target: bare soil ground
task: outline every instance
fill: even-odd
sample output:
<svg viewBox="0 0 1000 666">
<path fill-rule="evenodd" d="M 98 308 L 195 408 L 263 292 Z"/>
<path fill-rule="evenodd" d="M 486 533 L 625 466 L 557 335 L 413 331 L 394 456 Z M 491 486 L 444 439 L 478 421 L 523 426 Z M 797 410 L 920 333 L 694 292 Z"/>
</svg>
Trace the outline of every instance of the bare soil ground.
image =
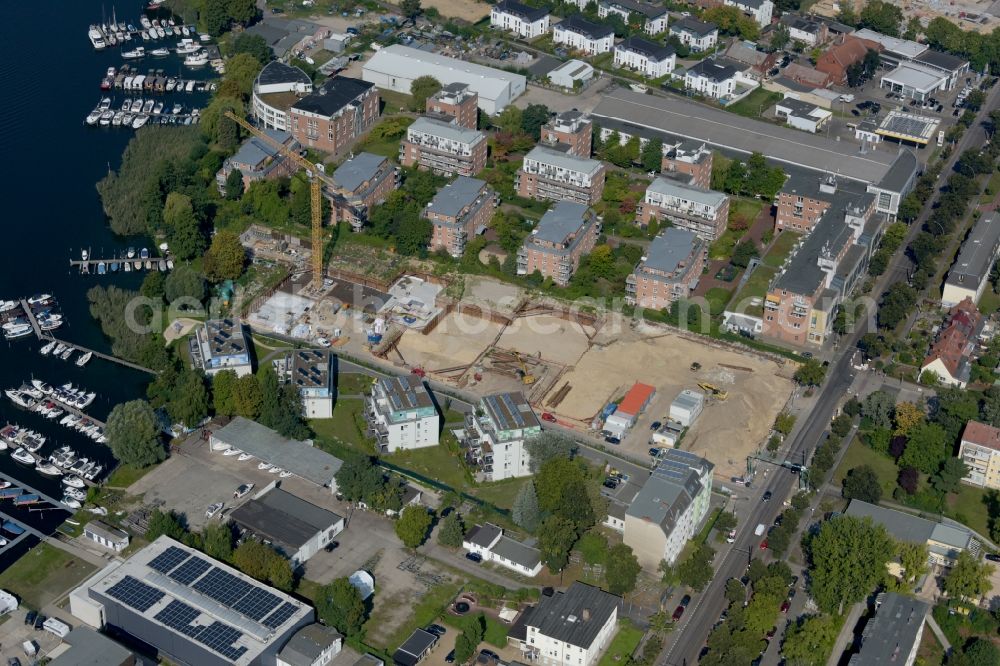
<svg viewBox="0 0 1000 666">
<path fill-rule="evenodd" d="M 453 17 L 463 19 L 473 23 L 490 14 L 490 5 L 483 2 L 479 2 L 475 0 L 423 0 L 422 5 L 425 9 L 431 7 L 435 8 L 445 17 Z"/>
<path fill-rule="evenodd" d="M 431 333 L 424 335 L 416 331 L 409 330 L 404 333 L 398 345 L 399 351 L 408 363 L 415 366 L 419 365 L 430 371 L 472 363 L 476 358 L 493 340 L 501 330 L 501 325 L 475 317 L 452 313 L 445 317 Z"/>
<path fill-rule="evenodd" d="M 498 347 L 517 351 L 525 355 L 536 356 L 565 365 L 572 365 L 580 359 L 589 346 L 588 330 L 576 322 L 568 321 L 552 315 L 538 315 L 516 319 L 505 331 L 498 343 Z"/>
</svg>

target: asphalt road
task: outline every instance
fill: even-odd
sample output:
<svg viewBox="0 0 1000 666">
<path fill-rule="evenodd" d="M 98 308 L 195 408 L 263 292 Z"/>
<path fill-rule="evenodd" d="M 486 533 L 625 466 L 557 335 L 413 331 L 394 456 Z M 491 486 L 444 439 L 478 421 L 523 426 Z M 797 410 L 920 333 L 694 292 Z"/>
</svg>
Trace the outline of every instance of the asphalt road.
<svg viewBox="0 0 1000 666">
<path fill-rule="evenodd" d="M 756 524 L 763 523 L 769 526 L 783 509 L 780 502 L 762 503 L 759 498 L 768 489 L 777 499 L 786 497 L 797 482 L 796 475 L 780 467 L 764 483 L 756 482 L 750 510 L 738 528 L 736 541 L 726 553 L 716 558 L 716 573 L 706 590 L 691 604 L 679 627 L 668 635 L 665 650 L 656 664 L 686 666 L 697 663 L 699 654 L 714 624 L 726 607 L 724 588 L 728 578 L 742 576 L 748 564 L 748 557 L 759 556 L 761 538 L 753 534 Z M 800 427 L 789 450 L 788 459 L 800 463 L 803 453 L 808 460 L 829 424 L 838 401 L 848 393 L 855 374 L 849 362 L 859 339 L 874 327 L 867 318 L 857 328 L 851 336 L 843 341 L 831 360 L 826 383 L 821 389 L 815 405 Z M 965 132 L 942 171 L 939 187 L 951 171 L 959 155 L 965 150 L 986 143 L 986 133 L 980 124 L 990 109 L 997 108 L 1000 89 L 1000 84 L 991 90 L 975 124 Z M 907 280 L 911 264 L 901 250 L 894 257 L 872 293 L 881 294 L 893 283 Z M 902 247 L 906 247 L 919 232 L 931 211 L 931 206 L 926 206 L 919 217 L 911 226 Z"/>
</svg>

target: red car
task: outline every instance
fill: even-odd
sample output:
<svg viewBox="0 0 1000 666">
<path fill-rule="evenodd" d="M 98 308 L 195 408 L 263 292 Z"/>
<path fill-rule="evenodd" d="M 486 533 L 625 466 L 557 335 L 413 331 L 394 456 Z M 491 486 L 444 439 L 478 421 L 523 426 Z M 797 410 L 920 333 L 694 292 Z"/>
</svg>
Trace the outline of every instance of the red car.
<svg viewBox="0 0 1000 666">
<path fill-rule="evenodd" d="M 683 615 L 685 611 L 685 605 L 679 605 L 672 614 L 672 618 L 674 622 L 677 622 Z"/>
<path fill-rule="evenodd" d="M 766 550 L 768 547 L 768 543 L 766 539 L 760 543 L 759 548 L 761 550 Z"/>
<path fill-rule="evenodd" d="M 790 602 L 789 600 L 785 600 L 781 605 L 780 610 L 782 613 L 787 614 L 790 608 Z"/>
<path fill-rule="evenodd" d="M 556 422 L 556 419 L 551 413 L 545 412 L 541 414 L 542 421 L 543 420 L 549 422 Z"/>
</svg>

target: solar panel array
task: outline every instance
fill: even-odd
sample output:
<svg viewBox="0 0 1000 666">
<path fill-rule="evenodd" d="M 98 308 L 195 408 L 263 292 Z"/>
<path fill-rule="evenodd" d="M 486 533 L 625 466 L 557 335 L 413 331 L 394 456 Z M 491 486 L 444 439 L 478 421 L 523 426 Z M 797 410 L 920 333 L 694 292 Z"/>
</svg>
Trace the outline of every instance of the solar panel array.
<svg viewBox="0 0 1000 666">
<path fill-rule="evenodd" d="M 278 607 L 281 602 L 281 598 L 262 588 L 254 587 L 248 594 L 232 605 L 232 609 L 258 622 L 274 609 Z"/>
<path fill-rule="evenodd" d="M 140 612 L 145 612 L 165 596 L 163 592 L 142 582 L 131 576 L 125 576 L 123 579 L 108 589 L 107 594 L 130 607 Z"/>
<path fill-rule="evenodd" d="M 229 573 L 218 568 L 214 568 L 192 586 L 196 590 L 226 606 L 232 608 L 234 604 L 251 591 L 255 586 Z"/>
<path fill-rule="evenodd" d="M 295 604 L 286 601 L 282 606 L 275 611 L 262 622 L 265 626 L 271 629 L 275 629 L 286 621 L 296 612 L 297 608 Z"/>
<path fill-rule="evenodd" d="M 196 579 L 210 569 L 212 565 L 204 559 L 194 556 L 192 557 L 179 566 L 170 573 L 169 577 L 181 584 L 190 586 Z"/>
<path fill-rule="evenodd" d="M 148 566 L 153 569 L 161 573 L 165 574 L 185 560 L 190 556 L 189 552 L 175 546 L 170 546 L 163 552 L 152 560 L 150 562 Z"/>
<path fill-rule="evenodd" d="M 191 624 L 201 613 L 196 609 L 180 601 L 173 600 L 155 616 L 157 620 L 172 629 L 192 638 L 231 660 L 235 661 L 247 651 L 247 646 L 233 646 L 242 636 L 241 632 L 220 622 L 216 621 L 209 625 L 201 626 Z"/>
</svg>

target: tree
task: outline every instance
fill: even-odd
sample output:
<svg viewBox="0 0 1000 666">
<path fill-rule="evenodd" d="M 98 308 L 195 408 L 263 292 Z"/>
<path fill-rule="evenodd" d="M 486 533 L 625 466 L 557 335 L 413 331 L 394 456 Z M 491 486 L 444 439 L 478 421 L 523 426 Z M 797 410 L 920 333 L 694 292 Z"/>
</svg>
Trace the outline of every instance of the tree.
<svg viewBox="0 0 1000 666">
<path fill-rule="evenodd" d="M 893 421 L 893 416 L 895 408 L 895 399 L 888 393 L 881 390 L 876 390 L 870 394 L 863 400 L 861 408 L 861 413 L 864 418 L 870 419 L 875 427 L 880 428 L 891 428 Z"/>
<path fill-rule="evenodd" d="M 952 654 L 948 661 L 949 666 L 994 666 L 1000 662 L 1000 649 L 987 638 L 974 637 L 960 652 Z"/>
<path fill-rule="evenodd" d="M 232 56 L 241 53 L 246 53 L 252 56 L 262 65 L 267 64 L 270 60 L 272 55 L 271 50 L 266 41 L 262 36 L 245 32 L 241 32 L 232 43 Z"/>
<path fill-rule="evenodd" d="M 734 265 L 742 268 L 746 268 L 752 259 L 759 256 L 759 251 L 756 245 L 753 241 L 747 240 L 737 244 L 733 251 L 731 262 Z"/>
<path fill-rule="evenodd" d="M 898 557 L 902 571 L 902 580 L 908 583 L 914 583 L 928 571 L 928 550 L 926 544 L 902 542 L 897 543 L 898 552 L 897 550 Z"/>
<path fill-rule="evenodd" d="M 289 561 L 271 547 L 253 539 L 246 539 L 233 551 L 232 558 L 233 564 L 244 573 L 258 580 L 269 582 L 276 587 L 285 591 L 291 591 L 294 582 L 294 578 Z"/>
<path fill-rule="evenodd" d="M 442 545 L 452 548 L 458 548 L 462 546 L 465 531 L 463 523 L 461 518 L 457 511 L 453 510 L 443 519 L 438 535 L 438 542 Z"/>
<path fill-rule="evenodd" d="M 166 406 L 169 416 L 173 422 L 180 423 L 189 428 L 193 428 L 209 415 L 209 398 L 204 376 L 200 371 L 185 368 L 180 374 L 174 387 L 169 401 Z"/>
<path fill-rule="evenodd" d="M 426 75 L 415 78 L 411 84 L 410 93 L 412 97 L 411 105 L 411 109 L 418 112 L 424 112 L 426 105 L 426 100 L 441 90 L 442 84 L 435 78 L 429 75 Z"/>
<path fill-rule="evenodd" d="M 204 250 L 204 239 L 201 233 L 199 221 L 194 213 L 191 200 L 188 196 L 172 191 L 166 198 L 162 215 L 171 252 L 179 259 L 187 261 L 196 257 Z"/>
<path fill-rule="evenodd" d="M 630 546 L 623 544 L 617 544 L 608 550 L 605 568 L 605 580 L 609 592 L 618 595 L 624 595 L 634 590 L 641 567 Z"/>
<path fill-rule="evenodd" d="M 789 29 L 786 25 L 779 23 L 772 29 L 770 44 L 771 49 L 776 51 L 784 49 L 790 41 L 790 34 Z"/>
<path fill-rule="evenodd" d="M 233 413 L 251 419 L 256 419 L 260 413 L 263 399 L 260 385 L 256 377 L 252 375 L 245 375 L 236 379 L 233 394 Z"/>
<path fill-rule="evenodd" d="M 539 531 L 539 546 L 542 556 L 542 560 L 552 572 L 562 571 L 569 562 L 569 553 L 577 539 L 577 531 L 572 521 L 556 515 L 551 515 L 542 522 Z"/>
<path fill-rule="evenodd" d="M 843 496 L 847 499 L 858 499 L 876 505 L 881 500 L 882 490 L 878 476 L 870 466 L 862 465 L 849 471 L 843 483 Z"/>
<path fill-rule="evenodd" d="M 648 172 L 659 172 L 662 166 L 663 152 L 663 141 L 658 137 L 647 140 L 641 151 L 641 158 L 642 168 Z"/>
<path fill-rule="evenodd" d="M 989 578 L 995 568 L 986 562 L 981 562 L 966 551 L 961 551 L 958 556 L 954 565 L 943 581 L 944 592 L 953 598 L 961 600 L 973 600 L 977 599 L 990 590 Z"/>
<path fill-rule="evenodd" d="M 909 494 L 912 495 L 916 493 L 919 485 L 919 471 L 912 467 L 902 467 L 897 478 L 897 482 L 900 487 Z"/>
<path fill-rule="evenodd" d="M 549 119 L 551 113 L 548 107 L 543 104 L 534 103 L 527 106 L 522 112 L 521 125 L 521 131 L 530 136 L 535 141 L 540 140 L 541 128 Z"/>
<path fill-rule="evenodd" d="M 413 19 L 419 15 L 422 11 L 422 8 L 420 0 L 401 0 L 400 5 L 399 3 L 400 11 L 408 18 Z"/>
<path fill-rule="evenodd" d="M 165 281 L 164 288 L 164 294 L 168 302 L 172 303 L 180 299 L 193 300 L 199 303 L 205 298 L 206 287 L 205 280 L 189 264 L 179 264 L 170 272 Z"/>
<path fill-rule="evenodd" d="M 677 566 L 676 572 L 680 582 L 697 591 L 703 590 L 714 574 L 712 563 L 715 553 L 714 549 L 703 542 L 695 548 L 686 559 Z"/>
<path fill-rule="evenodd" d="M 537 527 L 540 516 L 539 512 L 538 501 L 533 482 L 528 479 L 522 486 L 514 500 L 511 511 L 512 519 L 519 527 L 533 533 Z"/>
<path fill-rule="evenodd" d="M 325 623 L 350 638 L 360 635 L 366 616 L 366 608 L 360 592 L 347 578 L 337 578 L 322 589 L 316 604 L 318 617 Z"/>
<path fill-rule="evenodd" d="M 903 19 L 903 13 L 901 8 L 883 0 L 870 0 L 859 14 L 859 27 L 873 30 L 892 37 L 898 37 Z"/>
<path fill-rule="evenodd" d="M 577 442 L 571 438 L 560 433 L 549 431 L 545 431 L 525 441 L 525 447 L 530 455 L 529 468 L 532 473 L 537 473 L 546 462 L 555 458 L 570 459 L 574 456 L 578 448 Z"/>
<path fill-rule="evenodd" d="M 150 513 L 147 525 L 147 529 L 144 536 L 147 541 L 153 541 L 163 534 L 173 539 L 180 541 L 183 539 L 187 531 L 182 522 L 180 516 L 171 510 L 165 512 L 157 508 Z"/>
<path fill-rule="evenodd" d="M 158 300 L 164 298 L 164 293 L 165 275 L 158 271 L 151 271 L 145 277 L 140 288 L 140 294 L 145 297 L 154 300 Z"/>
<path fill-rule="evenodd" d="M 242 170 L 235 168 L 231 170 L 226 179 L 224 189 L 224 195 L 227 200 L 235 201 L 240 199 L 244 191 L 244 184 Z"/>
<path fill-rule="evenodd" d="M 406 547 L 414 549 L 423 543 L 432 522 L 432 517 L 424 506 L 406 506 L 395 525 L 395 532 Z"/>
<path fill-rule="evenodd" d="M 467 621 L 462 633 L 456 638 L 455 647 L 455 662 L 462 664 L 469 662 L 483 639 L 485 634 L 485 616 L 481 613 Z"/>
<path fill-rule="evenodd" d="M 831 422 L 831 430 L 834 435 L 841 438 L 845 437 L 850 431 L 853 424 L 853 420 L 850 415 L 846 413 L 842 413 L 836 417 Z"/>
<path fill-rule="evenodd" d="M 812 615 L 801 618 L 787 629 L 781 648 L 781 653 L 789 666 L 820 666 L 827 662 L 827 654 L 834 643 L 838 633 L 838 626 L 831 615 Z"/>
<path fill-rule="evenodd" d="M 228 0 L 205 0 L 203 9 L 200 13 L 200 17 L 207 31 L 213 36 L 219 36 L 229 28 L 231 19 L 226 6 Z"/>
<path fill-rule="evenodd" d="M 165 451 L 159 439 L 159 428 L 157 419 L 150 404 L 144 400 L 134 400 L 116 405 L 108 416 L 105 432 L 113 454 L 119 462 L 137 468 L 144 468 L 162 461 L 165 457 Z"/>
<path fill-rule="evenodd" d="M 229 560 L 232 555 L 233 549 L 233 533 L 232 528 L 229 523 L 214 522 L 207 524 L 202 532 L 202 546 L 205 553 L 211 557 L 216 559 L 225 561 Z"/>
<path fill-rule="evenodd" d="M 874 524 L 870 518 L 861 519 L 851 516 L 842 515 L 825 522 L 808 546 L 812 565 L 811 594 L 823 612 L 841 614 L 845 605 L 854 603 L 866 597 L 883 578 L 886 564 L 895 552 L 895 544 L 883 526 Z"/>
<path fill-rule="evenodd" d="M 952 493 L 957 492 L 961 479 L 965 477 L 968 472 L 968 468 L 962 460 L 956 457 L 950 456 L 944 459 L 938 472 L 931 478 L 931 482 L 935 489 L 942 493 Z"/>
<path fill-rule="evenodd" d="M 574 525 L 575 531 L 579 534 L 592 526 L 595 521 L 594 509 L 587 491 L 586 477 L 580 463 L 564 458 L 553 458 L 543 464 L 535 478 L 535 488 L 540 509 L 568 520 Z"/>
<path fill-rule="evenodd" d="M 885 329 L 893 329 L 908 316 L 917 300 L 917 291 L 905 282 L 895 282 L 889 288 L 884 295 L 878 309 L 877 318 L 879 327 Z"/>
<path fill-rule="evenodd" d="M 210 278 L 217 281 L 230 279 L 235 280 L 241 276 L 246 262 L 246 252 L 240 241 L 239 236 L 231 230 L 220 230 L 214 237 L 205 258 L 205 270 Z"/>
<path fill-rule="evenodd" d="M 826 373 L 826 368 L 819 363 L 816 359 L 808 359 L 794 372 L 793 379 L 801 385 L 810 386 L 818 386 L 822 383 Z"/>
<path fill-rule="evenodd" d="M 354 502 L 366 501 L 375 494 L 380 491 L 385 484 L 384 476 L 380 468 L 374 465 L 372 459 L 366 456 L 357 455 L 346 458 L 340 469 L 335 475 L 338 490 L 347 501 Z"/>
<path fill-rule="evenodd" d="M 784 436 L 788 436 L 791 432 L 796 422 L 796 416 L 786 411 L 782 411 L 776 416 L 773 429 Z"/>
<path fill-rule="evenodd" d="M 245 25 L 252 21 L 257 15 L 257 10 L 255 0 L 225 0 L 227 13 L 232 20 L 238 24 Z"/>
<path fill-rule="evenodd" d="M 944 460 L 948 457 L 946 433 L 941 426 L 935 423 L 925 423 L 914 428 L 911 432 L 904 452 L 899 461 L 900 467 L 912 467 L 927 474 L 932 474 L 937 471 Z"/>
<path fill-rule="evenodd" d="M 731 578 L 726 582 L 724 594 L 726 599 L 730 605 L 738 603 L 742 604 L 747 599 L 747 589 L 738 578 Z"/>
<path fill-rule="evenodd" d="M 903 402 L 895 406 L 893 416 L 895 428 L 893 432 L 894 435 L 907 435 L 912 429 L 923 421 L 924 417 L 924 413 L 922 408 L 916 404 L 911 402 Z"/>
</svg>

